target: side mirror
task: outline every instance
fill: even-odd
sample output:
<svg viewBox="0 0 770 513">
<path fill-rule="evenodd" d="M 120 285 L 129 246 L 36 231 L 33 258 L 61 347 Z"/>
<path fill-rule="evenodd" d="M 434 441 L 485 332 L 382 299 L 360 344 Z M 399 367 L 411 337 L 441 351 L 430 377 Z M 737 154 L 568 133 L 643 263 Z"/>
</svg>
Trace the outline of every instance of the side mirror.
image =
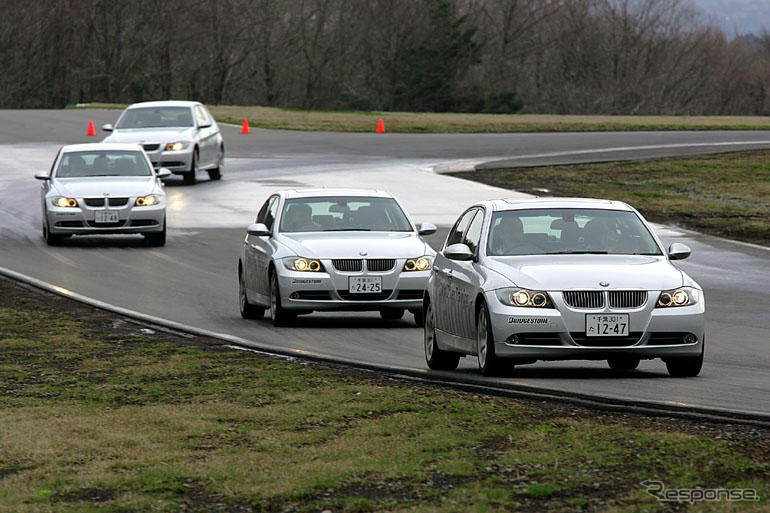
<svg viewBox="0 0 770 513">
<path fill-rule="evenodd" d="M 101 130 L 107 132 L 111 132 L 115 129 L 114 128 L 112 124 L 105 124 L 101 126 Z"/>
<path fill-rule="evenodd" d="M 690 256 L 691 252 L 689 247 L 681 243 L 674 243 L 669 246 L 668 255 L 671 260 L 680 260 L 685 259 Z"/>
<path fill-rule="evenodd" d="M 444 249 L 443 254 L 445 257 L 451 260 L 466 261 L 472 260 L 474 258 L 474 254 L 467 245 L 459 243 L 453 244 Z"/>
<path fill-rule="evenodd" d="M 256 237 L 269 236 L 271 231 L 262 223 L 257 223 L 247 226 L 247 232 L 249 235 L 258 236 Z"/>
<path fill-rule="evenodd" d="M 161 168 L 157 170 L 157 177 L 160 178 L 165 178 L 171 176 L 172 174 L 170 170 L 166 168 Z"/>
<path fill-rule="evenodd" d="M 40 180 L 50 180 L 49 172 L 47 171 L 41 171 L 35 173 L 34 178 Z"/>
<path fill-rule="evenodd" d="M 437 228 L 434 224 L 430 223 L 422 223 L 419 228 L 418 231 L 419 235 L 430 235 L 436 232 Z"/>
</svg>

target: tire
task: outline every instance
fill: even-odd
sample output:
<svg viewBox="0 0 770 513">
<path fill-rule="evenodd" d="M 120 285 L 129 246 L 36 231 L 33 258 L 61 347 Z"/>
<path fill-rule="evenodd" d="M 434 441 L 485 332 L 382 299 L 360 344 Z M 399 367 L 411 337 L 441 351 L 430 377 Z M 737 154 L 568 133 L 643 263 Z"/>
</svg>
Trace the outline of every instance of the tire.
<svg viewBox="0 0 770 513">
<path fill-rule="evenodd" d="M 184 174 L 184 184 L 189 185 L 195 185 L 197 181 L 198 161 L 198 150 L 195 148 L 191 162 L 190 169 L 187 173 Z"/>
<path fill-rule="evenodd" d="M 488 310 L 486 303 L 482 302 L 478 309 L 477 318 L 477 348 L 479 368 L 484 376 L 496 376 L 502 374 L 505 370 L 506 365 L 512 369 L 513 364 L 505 361 L 496 356 L 495 352 L 493 335 L 490 324 L 490 320 Z"/>
<path fill-rule="evenodd" d="M 239 269 L 239 305 L 242 318 L 247 319 L 259 319 L 263 318 L 265 312 L 265 308 L 249 303 L 246 296 L 245 283 L 243 274 Z"/>
<path fill-rule="evenodd" d="M 404 315 L 404 309 L 394 308 L 384 308 L 380 310 L 380 316 L 385 320 L 397 320 L 401 319 Z"/>
<path fill-rule="evenodd" d="M 414 317 L 414 321 L 417 326 L 422 328 L 425 324 L 425 318 L 424 311 L 421 309 L 416 309 L 411 311 Z"/>
<path fill-rule="evenodd" d="M 145 233 L 144 235 L 147 240 L 148 244 L 152 247 L 161 247 L 165 245 L 166 241 L 166 222 L 164 217 L 162 231 L 158 232 Z"/>
<path fill-rule="evenodd" d="M 45 241 L 48 246 L 56 246 L 60 245 L 65 236 L 50 233 L 48 226 L 47 221 L 43 221 L 43 237 Z"/>
<path fill-rule="evenodd" d="M 675 357 L 665 358 L 664 361 L 671 377 L 693 377 L 698 376 L 702 368 L 705 350 L 705 336 L 702 345 L 702 349 L 700 355 L 692 357 Z"/>
<path fill-rule="evenodd" d="M 270 276 L 270 306 L 272 321 L 273 325 L 277 327 L 286 326 L 292 323 L 295 319 L 296 315 L 288 311 L 282 307 L 279 285 L 275 271 L 271 271 Z"/>
<path fill-rule="evenodd" d="M 426 311 L 424 327 L 424 346 L 426 362 L 429 368 L 433 370 L 453 370 L 458 367 L 460 354 L 439 349 L 436 342 L 435 329 L 435 324 L 433 314 L 432 304 L 428 303 L 426 307 Z"/>
<path fill-rule="evenodd" d="M 629 370 L 633 370 L 637 368 L 640 362 L 640 358 L 630 357 L 615 357 L 607 359 L 610 369 L 618 371 Z"/>
<path fill-rule="evenodd" d="M 208 174 L 211 181 L 221 180 L 222 173 L 224 166 L 224 148 L 221 146 L 220 150 L 217 167 L 208 170 Z"/>
</svg>

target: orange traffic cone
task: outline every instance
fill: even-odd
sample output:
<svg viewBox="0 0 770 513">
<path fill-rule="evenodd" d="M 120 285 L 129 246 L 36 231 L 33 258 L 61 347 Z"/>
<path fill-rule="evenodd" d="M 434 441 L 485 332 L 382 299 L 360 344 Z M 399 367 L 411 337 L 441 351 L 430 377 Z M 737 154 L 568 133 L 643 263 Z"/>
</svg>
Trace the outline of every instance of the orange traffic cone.
<svg viewBox="0 0 770 513">
<path fill-rule="evenodd" d="M 250 134 L 250 130 L 247 119 L 244 119 L 243 122 L 241 130 L 241 134 Z"/>
<path fill-rule="evenodd" d="M 87 136 L 94 136 L 96 135 L 94 123 L 91 119 L 88 124 L 87 132 Z"/>
<path fill-rule="evenodd" d="M 384 123 L 382 118 L 380 118 L 377 125 L 376 133 L 383 133 L 385 132 Z"/>
</svg>

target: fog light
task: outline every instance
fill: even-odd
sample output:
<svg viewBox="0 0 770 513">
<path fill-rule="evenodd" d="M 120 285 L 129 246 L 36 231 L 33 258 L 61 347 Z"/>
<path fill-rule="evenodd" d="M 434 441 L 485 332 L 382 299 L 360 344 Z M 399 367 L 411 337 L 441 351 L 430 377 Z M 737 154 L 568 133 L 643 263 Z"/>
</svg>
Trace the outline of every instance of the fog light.
<svg viewBox="0 0 770 513">
<path fill-rule="evenodd" d="M 299 298 L 299 294 L 298 292 L 294 292 L 289 295 L 290 299 L 297 299 Z"/>
<path fill-rule="evenodd" d="M 509 336 L 506 341 L 506 344 L 514 345 L 519 343 L 519 338 L 516 334 Z"/>
<path fill-rule="evenodd" d="M 692 334 L 686 334 L 684 337 L 684 342 L 687 344 L 693 344 L 697 342 L 698 340 L 696 336 Z"/>
</svg>

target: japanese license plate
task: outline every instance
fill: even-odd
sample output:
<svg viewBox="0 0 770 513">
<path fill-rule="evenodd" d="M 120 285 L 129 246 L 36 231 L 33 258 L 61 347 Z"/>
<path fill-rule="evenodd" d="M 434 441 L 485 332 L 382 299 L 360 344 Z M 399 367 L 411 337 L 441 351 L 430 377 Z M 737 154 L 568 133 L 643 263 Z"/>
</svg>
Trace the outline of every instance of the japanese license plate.
<svg viewBox="0 0 770 513">
<path fill-rule="evenodd" d="M 349 277 L 349 293 L 378 293 L 382 292 L 382 277 Z"/>
<path fill-rule="evenodd" d="M 95 223 L 99 224 L 106 223 L 116 223 L 119 221 L 118 212 L 112 211 L 96 211 L 95 214 Z"/>
<path fill-rule="evenodd" d="M 586 314 L 586 336 L 590 337 L 594 336 L 598 337 L 603 336 L 611 337 L 612 336 L 628 336 L 629 332 L 629 318 L 628 314 Z"/>
</svg>

